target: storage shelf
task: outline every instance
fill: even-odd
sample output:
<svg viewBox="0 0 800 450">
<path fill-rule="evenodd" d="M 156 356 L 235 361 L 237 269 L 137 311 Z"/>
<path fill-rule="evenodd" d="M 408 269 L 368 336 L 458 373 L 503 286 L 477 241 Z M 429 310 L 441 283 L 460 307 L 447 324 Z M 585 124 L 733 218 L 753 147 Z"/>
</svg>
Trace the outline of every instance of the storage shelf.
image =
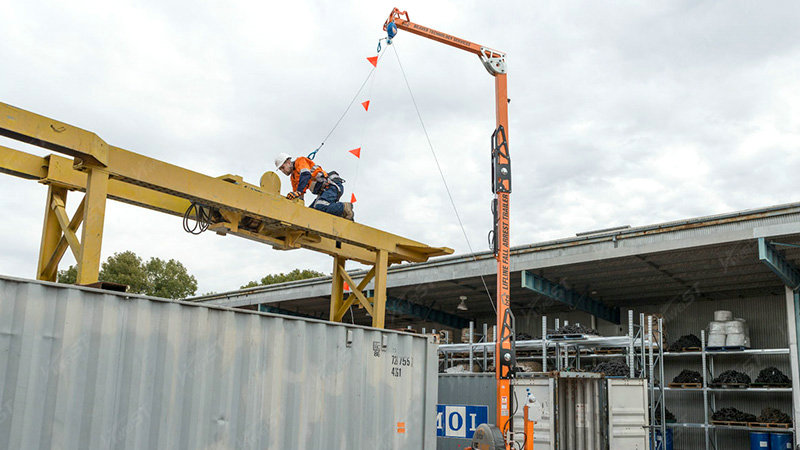
<svg viewBox="0 0 800 450">
<path fill-rule="evenodd" d="M 721 356 L 750 355 L 789 355 L 789 348 L 773 348 L 771 349 L 749 349 L 738 351 L 710 351 L 706 350 L 706 355 Z M 690 352 L 664 352 L 665 357 L 696 356 L 702 356 L 702 351 L 692 351 Z"/>
<path fill-rule="evenodd" d="M 667 391 L 703 392 L 704 390 L 710 392 L 729 392 L 733 393 L 746 392 L 761 392 L 784 393 L 792 393 L 792 388 L 759 388 L 755 387 L 747 388 L 727 389 L 723 388 L 698 388 L 694 389 L 686 388 L 677 388 L 665 387 L 664 390 Z"/>
<path fill-rule="evenodd" d="M 794 433 L 794 428 L 771 428 L 742 426 L 724 425 L 720 425 L 710 424 L 706 425 L 702 423 L 666 423 L 667 428 L 673 427 L 674 428 L 697 428 L 702 429 L 704 428 L 726 430 L 725 429 L 733 430 L 752 431 L 764 431 L 778 433 Z"/>
<path fill-rule="evenodd" d="M 634 349 L 640 348 L 642 344 L 640 337 L 635 339 L 628 336 L 610 336 L 606 337 L 596 336 L 590 336 L 580 339 L 557 339 L 559 340 L 547 339 L 546 342 L 548 348 L 561 347 L 595 347 L 628 348 L 633 341 Z M 471 345 L 474 353 L 482 352 L 485 347 L 490 354 L 494 352 L 495 342 L 489 342 L 487 343 L 476 343 L 442 344 L 438 346 L 439 353 L 468 353 Z M 533 340 L 516 341 L 516 352 L 528 350 L 536 351 L 541 350 L 543 343 L 543 339 L 537 339 Z M 649 346 L 650 342 L 645 339 L 645 346 Z M 653 342 L 653 348 L 657 347 L 657 343 Z M 581 357 L 585 357 L 582 353 Z"/>
<path fill-rule="evenodd" d="M 792 388 L 763 388 L 751 387 L 749 388 L 730 389 L 720 388 L 705 388 L 711 392 L 737 392 L 741 391 L 748 392 L 764 392 L 787 393 L 792 393 Z"/>
</svg>

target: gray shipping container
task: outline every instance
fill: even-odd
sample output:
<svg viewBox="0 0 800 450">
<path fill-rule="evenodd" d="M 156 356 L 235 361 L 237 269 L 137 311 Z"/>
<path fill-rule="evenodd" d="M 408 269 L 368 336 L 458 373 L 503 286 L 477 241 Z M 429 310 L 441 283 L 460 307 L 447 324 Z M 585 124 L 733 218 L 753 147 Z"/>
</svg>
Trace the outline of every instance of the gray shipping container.
<svg viewBox="0 0 800 450">
<path fill-rule="evenodd" d="M 219 448 L 242 449 L 434 449 L 437 388 L 437 348 L 431 339 L 418 335 L 252 312 L 28 280 L 0 277 L 0 449 L 174 449 Z"/>
<path fill-rule="evenodd" d="M 459 405 L 482 406 L 488 406 L 487 423 L 495 423 L 496 411 L 496 382 L 494 373 L 466 373 L 462 374 L 439 374 L 439 404 L 446 405 Z M 437 450 L 461 450 L 471 445 L 471 437 L 475 430 L 467 428 L 466 433 L 468 438 L 461 438 L 438 436 L 437 441 Z M 439 418 L 439 421 L 448 420 L 445 418 Z"/>
</svg>

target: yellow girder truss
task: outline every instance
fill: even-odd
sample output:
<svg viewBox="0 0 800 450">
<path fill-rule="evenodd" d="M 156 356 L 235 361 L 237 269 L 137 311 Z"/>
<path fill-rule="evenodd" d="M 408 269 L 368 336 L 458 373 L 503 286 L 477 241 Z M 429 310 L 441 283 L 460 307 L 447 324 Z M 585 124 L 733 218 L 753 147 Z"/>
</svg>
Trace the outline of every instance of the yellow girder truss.
<svg viewBox="0 0 800 450">
<path fill-rule="evenodd" d="M 74 159 L 52 154 L 43 158 L 0 145 L 0 172 L 48 184 L 48 191 L 37 274 L 38 279 L 55 281 L 59 262 L 69 248 L 78 263 L 78 284 L 91 284 L 98 280 L 106 198 L 182 217 L 193 201 L 213 210 L 211 229 L 222 235 L 231 234 L 264 243 L 281 250 L 304 248 L 328 254 L 334 258 L 330 319 L 339 322 L 348 308 L 357 302 L 371 314 L 373 327 L 384 328 L 387 268 L 393 263 L 426 261 L 431 257 L 453 253 L 450 248 L 430 246 L 306 207 L 302 203 L 288 200 L 280 195 L 280 181 L 274 172 L 265 173 L 259 186 L 244 182 L 242 178 L 234 175 L 211 177 L 107 144 L 94 133 L 0 102 L 0 135 L 68 155 Z M 348 259 L 373 266 L 361 283 L 355 283 L 344 269 Z M 71 219 L 65 209 L 68 191 L 80 191 L 86 193 Z M 374 278 L 374 297 L 365 297 L 365 287 Z M 342 286 L 346 281 L 353 293 L 345 300 Z"/>
</svg>

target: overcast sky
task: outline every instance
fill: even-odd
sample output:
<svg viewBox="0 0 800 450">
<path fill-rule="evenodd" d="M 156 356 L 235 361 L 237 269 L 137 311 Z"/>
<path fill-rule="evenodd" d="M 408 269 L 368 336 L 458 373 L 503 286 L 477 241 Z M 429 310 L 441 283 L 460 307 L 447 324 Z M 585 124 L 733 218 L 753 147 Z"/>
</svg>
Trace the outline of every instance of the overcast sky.
<svg viewBox="0 0 800 450">
<path fill-rule="evenodd" d="M 577 232 L 628 224 L 635 226 L 800 200 L 795 179 L 800 156 L 800 1 L 547 2 L 427 1 L 406 0 L 397 6 L 407 9 L 413 21 L 508 53 L 512 171 L 512 245 L 572 236 Z M 257 185 L 262 172 L 272 169 L 276 152 L 304 155 L 317 148 L 372 68 L 364 58 L 376 55 L 376 44 L 393 2 L 134 1 L 92 1 L 48 2 L 0 0 L 0 101 L 91 130 L 111 144 L 213 176 L 234 173 Z M 371 101 L 369 113 L 354 107 L 315 159 L 327 169 L 335 169 L 347 179 L 347 192 L 356 192 L 356 221 L 430 244 L 468 251 L 407 91 L 393 50 L 385 51 L 370 89 L 358 99 Z M 402 31 L 394 40 L 474 250 L 485 250 L 490 215 L 489 137 L 494 127 L 493 81 L 476 57 Z M 267 274 L 305 267 L 330 273 L 331 258 L 303 250 L 282 253 L 246 240 L 207 233 L 195 237 L 183 232 L 180 219 L 111 201 L 107 209 L 103 256 L 130 249 L 142 257 L 178 258 L 199 281 L 198 293 L 228 291 Z M 0 273 L 34 279 L 47 188 L 31 181 L 0 175 Z M 42 155 L 49 153 L 2 138 L 0 144 Z M 362 146 L 360 162 L 346 151 Z M 82 194 L 73 193 L 68 200 L 74 209 Z M 68 253 L 61 268 L 75 261 Z"/>
</svg>

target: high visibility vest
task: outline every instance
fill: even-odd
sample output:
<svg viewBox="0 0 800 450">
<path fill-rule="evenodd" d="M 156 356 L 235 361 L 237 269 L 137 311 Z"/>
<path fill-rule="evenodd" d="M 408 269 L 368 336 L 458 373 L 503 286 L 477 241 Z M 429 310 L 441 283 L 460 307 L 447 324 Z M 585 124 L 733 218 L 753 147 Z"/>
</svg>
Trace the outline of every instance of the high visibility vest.
<svg viewBox="0 0 800 450">
<path fill-rule="evenodd" d="M 313 160 L 305 157 L 299 157 L 294 160 L 294 168 L 290 178 L 293 190 L 303 193 L 311 187 L 313 191 L 313 185 L 321 174 L 321 178 L 327 178 L 327 174 L 320 165 L 315 164 Z"/>
</svg>

